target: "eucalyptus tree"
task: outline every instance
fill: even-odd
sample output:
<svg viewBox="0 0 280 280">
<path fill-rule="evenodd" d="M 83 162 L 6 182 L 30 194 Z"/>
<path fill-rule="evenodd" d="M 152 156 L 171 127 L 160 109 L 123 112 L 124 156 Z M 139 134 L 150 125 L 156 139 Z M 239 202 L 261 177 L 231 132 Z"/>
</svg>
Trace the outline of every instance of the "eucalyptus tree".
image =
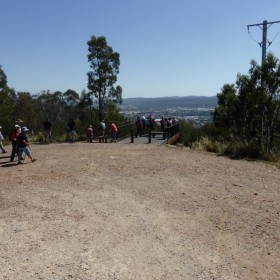
<svg viewBox="0 0 280 280">
<path fill-rule="evenodd" d="M 277 141 L 280 147 L 280 83 L 280 63 L 278 58 L 271 54 L 269 54 L 266 59 L 262 66 L 259 66 L 256 70 L 256 74 L 260 76 L 261 82 L 261 86 L 263 94 L 265 95 L 263 115 L 264 128 L 265 136 L 266 151 L 268 154 Z"/>
<path fill-rule="evenodd" d="M 75 91 L 71 89 L 68 89 L 67 91 L 63 93 L 63 95 L 64 101 L 66 105 L 65 110 L 65 115 L 66 113 L 68 120 L 69 118 L 73 118 L 75 119 L 78 117 L 79 113 L 77 106 L 78 105 L 80 101 L 79 94 Z"/>
<path fill-rule="evenodd" d="M 40 130 L 41 124 L 41 116 L 42 112 L 41 107 L 38 103 L 35 95 L 31 95 L 31 93 L 27 92 L 17 92 L 17 99 L 15 107 L 15 110 L 18 117 L 24 120 L 24 124 L 28 126 L 29 126 L 30 129 L 35 130 L 35 131 Z"/>
<path fill-rule="evenodd" d="M 79 94 L 75 91 L 71 89 L 69 89 L 63 94 L 64 100 L 67 106 L 71 108 L 75 107 L 79 102 Z"/>
<path fill-rule="evenodd" d="M 40 118 L 41 124 L 45 119 L 49 119 L 49 120 L 52 124 L 52 132 L 55 134 L 60 134 L 64 132 L 64 128 L 66 120 L 65 113 L 66 104 L 64 100 L 63 93 L 59 91 L 56 91 L 52 93 L 49 90 L 45 91 L 45 90 L 40 93 L 42 94 L 37 95 L 37 102 L 39 105 L 41 109 L 41 113 Z"/>
<path fill-rule="evenodd" d="M 88 88 L 91 94 L 97 99 L 99 120 L 104 119 L 105 110 L 109 103 L 110 102 L 121 103 L 122 99 L 122 90 L 121 86 L 115 86 L 119 72 L 120 61 L 120 57 L 119 53 L 113 51 L 112 47 L 108 46 L 106 38 L 102 36 L 98 37 L 92 36 L 90 40 L 87 42 L 89 54 L 88 55 L 88 61 L 92 70 L 87 73 L 88 79 Z"/>
<path fill-rule="evenodd" d="M 215 109 L 213 113 L 213 121 L 215 126 L 219 128 L 223 136 L 229 139 L 233 137 L 236 137 L 238 129 L 237 124 L 238 101 L 237 92 L 236 88 L 234 84 L 225 84 L 222 88 L 220 93 L 217 94 L 218 105 Z"/>
<path fill-rule="evenodd" d="M 0 113 L 1 127 L 2 125 L 4 131 L 9 131 L 7 130 L 11 123 L 11 118 L 13 110 L 13 106 L 12 94 L 14 91 L 8 87 L 7 77 L 1 65 L 0 66 Z"/>
<path fill-rule="evenodd" d="M 280 67 L 279 60 L 273 54 L 269 54 L 263 64 L 259 66 L 253 59 L 247 75 L 237 74 L 236 85 L 224 85 L 221 92 L 217 94 L 218 100 L 218 105 L 215 109 L 213 116 L 214 125 L 220 129 L 227 138 L 232 140 L 236 139 L 240 141 L 257 145 L 262 148 L 262 153 L 268 155 L 273 148 L 279 148 L 280 144 Z"/>
<path fill-rule="evenodd" d="M 97 121 L 98 114 L 97 109 L 93 106 L 94 104 L 93 98 L 91 93 L 87 92 L 85 91 L 87 90 L 82 90 L 79 103 L 77 106 L 80 112 L 81 112 L 80 117 L 81 121 L 86 125 L 91 124 L 91 125 L 96 124 L 97 126 L 98 120 Z"/>
</svg>

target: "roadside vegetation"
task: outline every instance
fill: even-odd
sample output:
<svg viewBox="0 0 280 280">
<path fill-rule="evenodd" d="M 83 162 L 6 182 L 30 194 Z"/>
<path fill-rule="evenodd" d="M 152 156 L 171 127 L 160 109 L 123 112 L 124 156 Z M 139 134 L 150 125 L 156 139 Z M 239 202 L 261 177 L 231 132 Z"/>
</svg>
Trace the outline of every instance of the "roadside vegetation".
<svg viewBox="0 0 280 280">
<path fill-rule="evenodd" d="M 273 54 L 269 54 L 265 62 L 260 66 L 253 60 L 247 75 L 238 74 L 237 79 L 235 84 L 226 84 L 222 87 L 221 92 L 217 94 L 218 104 L 213 113 L 213 122 L 202 127 L 195 127 L 192 123 L 182 122 L 180 128 L 182 135 L 181 140 L 184 145 L 193 148 L 198 148 L 234 157 L 242 157 L 266 160 L 274 162 L 278 162 L 280 158 L 280 66 L 279 61 Z"/>
</svg>

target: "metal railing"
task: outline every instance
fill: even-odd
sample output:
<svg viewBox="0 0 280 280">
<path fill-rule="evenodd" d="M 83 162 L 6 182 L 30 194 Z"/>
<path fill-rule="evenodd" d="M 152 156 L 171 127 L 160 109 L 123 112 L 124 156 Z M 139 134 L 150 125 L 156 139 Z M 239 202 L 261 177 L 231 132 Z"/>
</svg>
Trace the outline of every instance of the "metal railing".
<svg viewBox="0 0 280 280">
<path fill-rule="evenodd" d="M 177 140 L 178 139 L 180 134 L 179 123 L 175 123 L 177 124 L 171 126 L 164 129 L 164 131 L 153 131 L 149 130 L 148 137 L 148 143 L 151 143 L 151 138 L 155 136 L 155 134 L 161 134 L 163 135 L 163 139 L 166 139 L 166 143 L 169 144 L 169 140 L 173 137 L 176 136 Z"/>
<path fill-rule="evenodd" d="M 147 131 L 147 135 L 144 131 L 143 134 L 148 136 L 148 143 L 152 143 L 151 138 L 155 136 L 157 134 L 161 134 L 163 137 L 163 139 L 166 139 L 166 143 L 168 144 L 170 143 L 172 138 L 175 138 L 174 142 L 176 142 L 179 137 L 179 133 L 180 131 L 179 127 L 179 123 L 176 123 L 176 124 L 169 127 L 162 131 L 159 130 L 160 126 L 155 126 L 156 130 L 153 131 L 149 129 Z M 134 138 L 136 134 L 137 128 L 136 130 L 136 125 L 133 121 L 133 123 L 126 124 L 118 127 L 117 137 L 117 141 L 120 141 L 126 138 L 131 138 L 131 143 L 134 143 Z"/>
<path fill-rule="evenodd" d="M 133 138 L 133 134 L 134 136 L 136 130 L 136 126 L 135 123 L 128 123 L 130 124 L 126 124 L 118 127 L 117 138 L 118 142 L 119 141 L 126 138 L 130 137 Z"/>
</svg>

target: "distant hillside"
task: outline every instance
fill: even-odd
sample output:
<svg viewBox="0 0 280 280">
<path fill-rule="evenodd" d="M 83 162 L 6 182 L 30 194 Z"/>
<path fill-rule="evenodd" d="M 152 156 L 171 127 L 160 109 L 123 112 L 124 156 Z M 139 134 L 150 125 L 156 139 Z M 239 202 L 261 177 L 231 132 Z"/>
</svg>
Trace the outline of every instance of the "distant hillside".
<svg viewBox="0 0 280 280">
<path fill-rule="evenodd" d="M 123 103 L 119 107 L 124 110 L 135 109 L 147 109 L 160 110 L 170 108 L 179 108 L 177 107 L 186 108 L 213 108 L 217 106 L 217 97 L 215 96 L 210 97 L 198 96 L 189 96 L 179 97 L 173 96 L 175 97 L 170 97 L 148 98 L 127 98 L 123 99 Z"/>
</svg>

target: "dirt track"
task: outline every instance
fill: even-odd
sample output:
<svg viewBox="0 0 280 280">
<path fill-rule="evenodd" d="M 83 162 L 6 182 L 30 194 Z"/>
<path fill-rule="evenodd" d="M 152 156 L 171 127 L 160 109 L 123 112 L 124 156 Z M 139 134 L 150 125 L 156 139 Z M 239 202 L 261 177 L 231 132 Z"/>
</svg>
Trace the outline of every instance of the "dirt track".
<svg viewBox="0 0 280 280">
<path fill-rule="evenodd" d="M 267 164 L 242 160 L 232 160 L 212 154 L 165 146 L 137 144 L 63 143 L 64 144 L 32 145 L 31 148 L 38 161 L 31 164 L 26 158 L 24 165 L 14 165 L 7 162 L 8 159 L 0 155 L 0 172 L 1 176 L 0 199 L 0 279 L 137 279 L 214 279 L 218 280 L 245 279 L 280 280 L 280 170 Z"/>
</svg>

